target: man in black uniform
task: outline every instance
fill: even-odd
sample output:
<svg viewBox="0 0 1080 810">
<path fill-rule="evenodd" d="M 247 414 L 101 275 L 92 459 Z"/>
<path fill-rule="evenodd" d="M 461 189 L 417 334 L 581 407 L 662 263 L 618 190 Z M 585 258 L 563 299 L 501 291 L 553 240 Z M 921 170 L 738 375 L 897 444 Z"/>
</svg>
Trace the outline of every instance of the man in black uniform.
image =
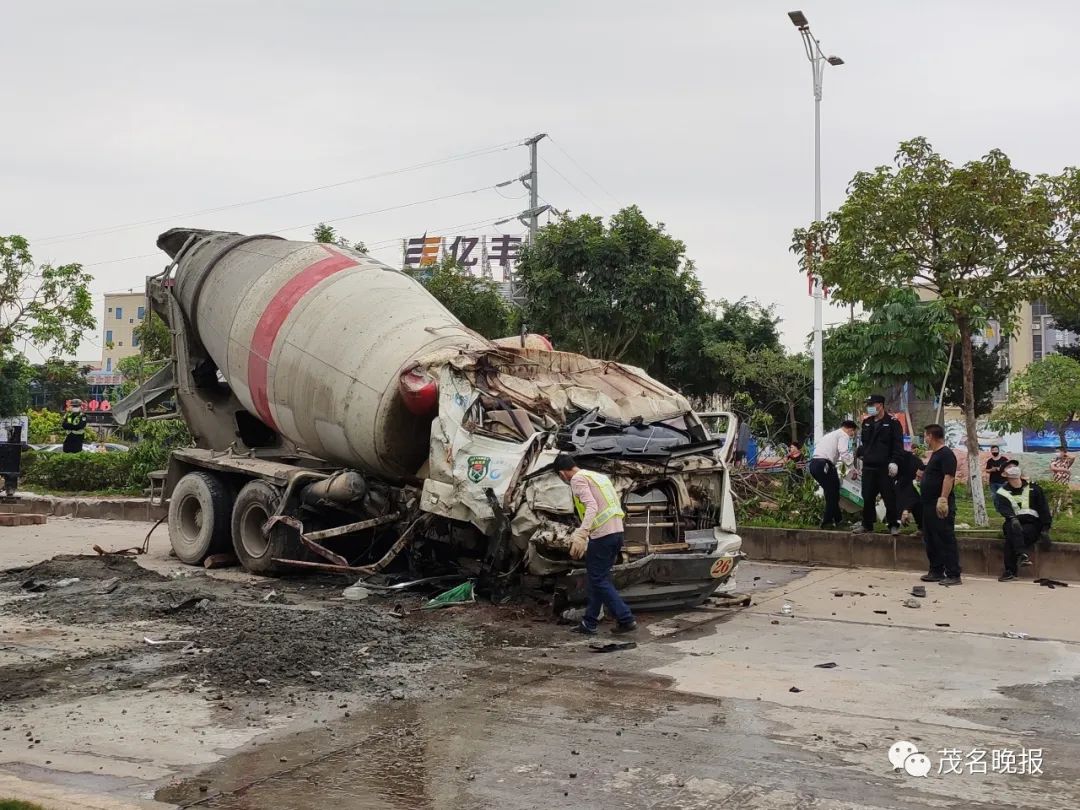
<svg viewBox="0 0 1080 810">
<path fill-rule="evenodd" d="M 867 417 L 862 422 L 860 445 L 856 453 L 856 458 L 862 461 L 862 487 L 863 509 L 862 524 L 854 529 L 854 533 L 872 532 L 876 521 L 876 499 L 881 495 L 886 507 L 886 522 L 892 534 L 899 534 L 899 517 L 896 506 L 896 493 L 893 479 L 897 474 L 903 455 L 903 434 L 901 424 L 885 409 L 885 398 L 880 395 L 871 395 L 866 402 Z"/>
<path fill-rule="evenodd" d="M 913 451 L 904 451 L 901 461 L 898 466 L 899 470 L 895 482 L 897 509 L 903 520 L 905 515 L 909 515 L 921 532 L 923 526 L 923 515 L 920 495 L 916 485 L 918 473 L 925 470 L 925 464 Z"/>
<path fill-rule="evenodd" d="M 998 579 L 1003 582 L 1014 580 L 1018 575 L 1018 567 L 1031 565 L 1028 551 L 1039 540 L 1040 548 L 1049 549 L 1051 541 L 1049 533 L 1052 523 L 1051 513 L 1044 493 L 1038 484 L 1023 479 L 1020 467 L 1016 465 L 1005 468 L 1006 483 L 995 493 L 994 506 L 1004 519 L 1003 530 L 1004 538 L 1004 572 Z"/>
<path fill-rule="evenodd" d="M 930 424 L 924 430 L 924 439 L 931 451 L 922 479 L 921 490 L 925 544 L 929 563 L 928 573 L 920 578 L 925 582 L 936 582 L 948 586 L 961 584 L 961 573 L 955 527 L 956 502 L 953 490 L 957 468 L 957 459 L 952 450 L 945 445 L 945 433 L 942 425 Z"/>
<path fill-rule="evenodd" d="M 88 420 L 82 410 L 82 404 L 81 400 L 76 399 L 71 401 L 68 411 L 62 419 L 61 426 L 65 436 L 62 449 L 64 453 L 80 453 L 83 449 L 84 435 Z"/>
<path fill-rule="evenodd" d="M 1006 465 L 1011 461 L 1000 452 L 1000 448 L 995 445 L 990 448 L 991 457 L 985 462 L 985 471 L 988 476 L 988 482 L 992 497 L 996 496 L 997 492 L 1005 483 L 1005 478 L 1003 472 Z"/>
</svg>

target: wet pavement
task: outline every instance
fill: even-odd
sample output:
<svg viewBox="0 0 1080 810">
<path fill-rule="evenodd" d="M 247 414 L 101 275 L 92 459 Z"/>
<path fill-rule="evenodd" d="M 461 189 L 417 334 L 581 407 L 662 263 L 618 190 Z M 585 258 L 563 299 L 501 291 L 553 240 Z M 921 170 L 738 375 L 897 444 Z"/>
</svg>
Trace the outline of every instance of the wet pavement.
<svg viewBox="0 0 1080 810">
<path fill-rule="evenodd" d="M 95 796 L 56 807 L 147 807 L 268 808 L 448 808 L 704 808 L 708 807 L 891 808 L 1080 807 L 1080 588 L 1050 590 L 1030 584 L 969 579 L 961 589 L 932 588 L 917 610 L 903 606 L 914 577 L 902 573 L 744 564 L 738 578 L 753 604 L 719 603 L 691 611 L 643 616 L 636 649 L 601 655 L 530 610 L 478 605 L 405 619 L 422 646 L 426 634 L 468 633 L 484 640 L 417 671 L 396 668 L 389 659 L 366 671 L 365 689 L 329 692 L 302 676 L 279 690 L 235 681 L 230 689 L 167 663 L 181 653 L 148 652 L 142 638 L 168 629 L 161 616 L 137 614 L 94 597 L 111 620 L 63 625 L 27 610 L 0 612 L 0 679 L 11 696 L 0 707 L 0 790 L 13 783 Z M 194 584 L 146 579 L 145 587 L 213 592 L 218 603 L 258 603 L 275 583 L 217 572 Z M 887 753 L 900 740 L 924 752 L 931 772 L 923 778 L 893 768 Z M 330 595 L 294 583 L 286 604 L 265 611 L 314 609 Z M 160 557 L 141 562 L 162 573 L 172 565 Z"/>
</svg>

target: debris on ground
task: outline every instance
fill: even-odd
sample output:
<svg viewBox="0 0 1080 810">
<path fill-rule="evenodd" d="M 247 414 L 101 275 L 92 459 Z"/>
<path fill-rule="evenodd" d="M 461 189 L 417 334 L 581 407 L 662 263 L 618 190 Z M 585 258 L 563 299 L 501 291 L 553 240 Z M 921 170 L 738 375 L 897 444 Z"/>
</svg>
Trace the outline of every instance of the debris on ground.
<svg viewBox="0 0 1080 810">
<path fill-rule="evenodd" d="M 801 693 L 803 690 L 797 687 L 794 686 L 790 687 L 789 692 L 794 693 Z"/>
<path fill-rule="evenodd" d="M 266 602 L 247 585 L 214 580 L 198 569 L 191 577 L 175 579 L 146 570 L 129 557 L 63 555 L 17 573 L 0 574 L 0 593 L 11 594 L 3 606 L 7 614 L 63 626 L 77 635 L 79 627 L 107 624 L 114 628 L 140 627 L 139 646 L 155 650 L 152 667 L 129 667 L 123 660 L 134 652 L 113 649 L 66 662 L 94 679 L 120 679 L 116 688 L 133 688 L 173 674 L 185 674 L 194 685 L 242 693 L 256 686 L 285 691 L 300 684 L 319 691 L 359 691 L 382 697 L 400 686 L 400 676 L 387 683 L 387 667 L 402 677 L 427 670 L 434 664 L 461 660 L 480 644 L 481 631 L 456 624 L 391 617 L 387 609 L 327 598 L 341 586 L 313 586 L 310 579 L 304 580 L 309 592 L 325 588 L 327 599 L 287 605 Z M 22 697 L 52 690 L 49 661 L 0 668 L 0 696 Z M 75 576 L 82 580 L 62 590 L 34 592 L 19 587 L 29 580 L 46 583 Z M 288 585 L 286 580 L 275 589 L 283 593 Z"/>
<path fill-rule="evenodd" d="M 935 626 L 940 627 L 951 627 L 951 624 L 946 622 L 942 622 L 944 623 L 935 623 Z"/>
<path fill-rule="evenodd" d="M 835 662 L 826 662 L 828 663 L 823 663 L 815 665 L 814 664 L 815 668 L 830 669 L 835 668 L 839 665 Z"/>
<path fill-rule="evenodd" d="M 1034 583 L 1046 587 L 1053 589 L 1057 587 L 1068 587 L 1068 583 L 1047 578 L 1039 578 L 1034 580 Z"/>
<path fill-rule="evenodd" d="M 454 588 L 440 594 L 430 600 L 421 607 L 424 609 L 428 609 L 445 607 L 464 604 L 475 603 L 474 587 L 472 581 L 467 581 Z"/>
<path fill-rule="evenodd" d="M 594 652 L 601 653 L 606 653 L 634 649 L 637 647 L 637 643 L 633 641 L 625 641 L 623 642 L 594 642 L 589 645 L 590 649 Z"/>
<path fill-rule="evenodd" d="M 918 599 L 912 598 L 908 598 L 903 602 L 903 606 L 910 608 L 921 608 L 921 604 Z"/>
<path fill-rule="evenodd" d="M 859 597 L 866 596 L 866 592 L 851 590 L 837 590 L 833 592 L 833 596 L 836 597 L 855 596 Z"/>
<path fill-rule="evenodd" d="M 204 569 L 217 569 L 229 567 L 235 567 L 239 565 L 239 560 L 234 554 L 228 553 L 209 555 L 203 562 Z"/>
<path fill-rule="evenodd" d="M 1009 639 L 1024 640 L 1031 639 L 1030 635 L 1026 633 L 1009 631 L 1002 632 L 1002 636 Z"/>
<path fill-rule="evenodd" d="M 911 592 L 913 596 L 922 598 L 926 597 L 926 591 L 925 586 L 919 585 L 913 586 L 913 587 Z"/>
<path fill-rule="evenodd" d="M 883 615 L 887 615 L 888 611 L 886 610 L 874 610 L 873 612 L 876 614 Z"/>
<path fill-rule="evenodd" d="M 371 594 L 371 590 L 358 582 L 343 589 L 342 595 L 346 600 L 353 601 L 361 601 L 366 600 Z"/>
</svg>

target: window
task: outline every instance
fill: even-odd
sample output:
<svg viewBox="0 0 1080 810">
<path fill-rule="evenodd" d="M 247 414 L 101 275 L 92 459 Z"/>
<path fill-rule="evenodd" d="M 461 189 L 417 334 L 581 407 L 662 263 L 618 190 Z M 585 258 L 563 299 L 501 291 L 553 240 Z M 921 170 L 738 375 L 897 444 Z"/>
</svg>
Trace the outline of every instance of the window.
<svg viewBox="0 0 1080 810">
<path fill-rule="evenodd" d="M 133 323 L 135 322 L 133 318 L 130 319 L 129 320 L 129 324 L 135 324 Z"/>
<path fill-rule="evenodd" d="M 117 320 L 123 320 L 123 311 L 122 307 L 115 307 L 115 316 Z"/>
<path fill-rule="evenodd" d="M 138 334 L 133 334 L 132 341 L 132 347 L 138 347 L 140 344 L 140 342 Z"/>
<path fill-rule="evenodd" d="M 124 346 L 124 342 L 123 341 L 119 341 L 119 343 L 117 344 L 119 347 L 123 347 Z"/>
<path fill-rule="evenodd" d="M 1043 356 L 1043 349 L 1042 334 L 1037 335 L 1033 335 L 1032 340 L 1033 360 L 1036 361 L 1041 360 Z"/>
<path fill-rule="evenodd" d="M 113 312 L 113 308 L 109 307 L 107 310 L 108 313 L 112 313 Z"/>
<path fill-rule="evenodd" d="M 108 373 L 112 371 L 112 358 L 106 358 L 106 364 L 105 369 Z"/>
<path fill-rule="evenodd" d="M 140 305 L 137 309 L 137 318 L 141 320 L 145 315 L 145 307 Z"/>
<path fill-rule="evenodd" d="M 1040 301 L 1036 301 L 1031 303 L 1032 317 L 1035 318 L 1040 318 L 1049 315 L 1049 310 L 1045 302 Z"/>
<path fill-rule="evenodd" d="M 113 343 L 113 334 L 112 330 L 106 330 L 105 335 L 105 339 L 106 343 Z"/>
</svg>

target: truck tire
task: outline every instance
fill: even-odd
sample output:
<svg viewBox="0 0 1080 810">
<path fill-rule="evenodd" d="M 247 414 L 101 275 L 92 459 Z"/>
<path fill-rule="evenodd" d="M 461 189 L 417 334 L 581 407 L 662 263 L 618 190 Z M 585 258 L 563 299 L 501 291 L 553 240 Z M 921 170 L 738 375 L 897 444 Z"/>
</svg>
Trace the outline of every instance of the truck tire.
<svg viewBox="0 0 1080 810">
<path fill-rule="evenodd" d="M 208 472 L 191 472 L 182 477 L 173 490 L 169 504 L 168 519 L 170 541 L 177 558 L 186 564 L 199 565 L 208 555 L 227 549 L 229 545 L 230 523 L 234 496 L 231 487 L 218 477 Z"/>
<path fill-rule="evenodd" d="M 232 513 L 232 541 L 236 555 L 245 569 L 252 573 L 269 576 L 276 576 L 287 571 L 288 567 L 274 562 L 274 558 L 298 559 L 303 557 L 303 548 L 295 529 L 282 524 L 274 525 L 268 536 L 263 534 L 262 527 L 277 508 L 281 495 L 277 488 L 263 480 L 252 480 L 239 491 Z"/>
</svg>

